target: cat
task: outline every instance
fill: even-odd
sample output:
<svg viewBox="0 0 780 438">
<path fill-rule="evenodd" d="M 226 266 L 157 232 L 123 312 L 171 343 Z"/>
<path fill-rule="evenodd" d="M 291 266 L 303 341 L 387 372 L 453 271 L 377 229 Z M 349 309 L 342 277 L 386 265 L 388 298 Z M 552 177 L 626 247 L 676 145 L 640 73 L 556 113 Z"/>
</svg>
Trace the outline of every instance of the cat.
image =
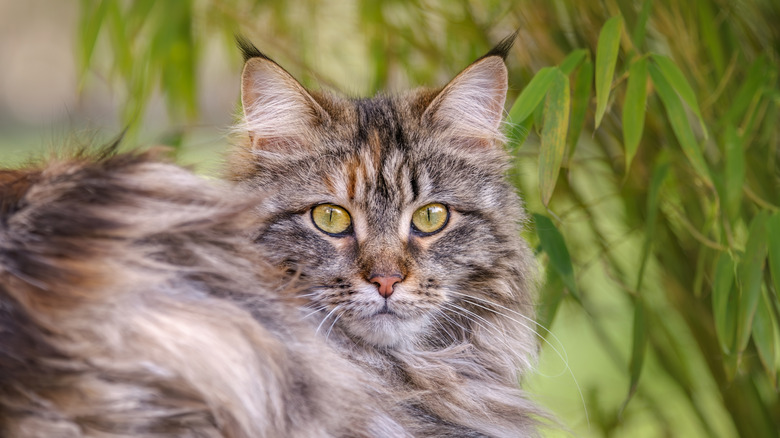
<svg viewBox="0 0 780 438">
<path fill-rule="evenodd" d="M 319 341 L 305 324 L 296 304 L 282 298 L 296 290 L 245 237 L 258 199 L 209 182 L 164 160 L 159 152 L 117 154 L 116 146 L 20 168 L 0 170 L 0 437 L 48 438 L 97 437 L 398 437 L 411 436 L 396 420 L 393 410 L 370 376 Z"/>
<path fill-rule="evenodd" d="M 520 379 L 532 368 L 537 351 L 533 306 L 537 270 L 532 252 L 520 236 L 527 219 L 520 199 L 506 177 L 509 161 L 501 128 L 508 78 L 505 59 L 515 40 L 514 34 L 458 74 L 442 89 L 418 89 L 402 94 L 352 99 L 307 89 L 243 37 L 237 40 L 246 60 L 241 79 L 242 121 L 235 129 L 241 136 L 229 160 L 227 177 L 246 193 L 266 197 L 256 209 L 256 224 L 251 238 L 271 262 L 310 286 L 299 297 L 315 322 L 319 336 L 352 362 L 370 374 L 405 411 L 400 421 L 416 436 L 503 437 L 534 436 L 544 415 L 519 388 Z"/>
<path fill-rule="evenodd" d="M 418 90 L 402 95 L 353 100 L 307 91 L 280 67 L 244 41 L 246 60 L 242 81 L 246 139 L 233 155 L 230 177 L 235 187 L 216 186 L 150 153 L 115 154 L 112 149 L 0 172 L 0 435 L 12 437 L 150 436 L 157 437 L 482 437 L 535 436 L 543 414 L 519 388 L 519 382 L 532 365 L 537 348 L 532 326 L 535 265 L 532 253 L 518 235 L 526 219 L 518 197 L 504 177 L 508 164 L 500 128 L 507 79 L 504 60 L 513 39 L 507 39 L 440 90 Z"/>
</svg>

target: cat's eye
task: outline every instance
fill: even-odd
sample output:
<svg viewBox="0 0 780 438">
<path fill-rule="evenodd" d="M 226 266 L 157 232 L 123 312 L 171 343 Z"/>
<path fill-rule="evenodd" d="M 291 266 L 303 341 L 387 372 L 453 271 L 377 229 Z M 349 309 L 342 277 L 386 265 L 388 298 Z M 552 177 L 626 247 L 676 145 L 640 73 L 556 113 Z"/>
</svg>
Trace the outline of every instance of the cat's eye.
<svg viewBox="0 0 780 438">
<path fill-rule="evenodd" d="M 311 211 L 311 218 L 315 226 L 321 231 L 327 234 L 335 236 L 342 236 L 348 234 L 351 229 L 351 218 L 347 210 L 339 206 L 331 204 L 321 204 L 314 207 Z"/>
<path fill-rule="evenodd" d="M 430 235 L 439 231 L 447 224 L 449 217 L 449 212 L 446 206 L 440 203 L 432 203 L 422 207 L 415 211 L 412 217 L 412 229 L 423 235 Z"/>
</svg>

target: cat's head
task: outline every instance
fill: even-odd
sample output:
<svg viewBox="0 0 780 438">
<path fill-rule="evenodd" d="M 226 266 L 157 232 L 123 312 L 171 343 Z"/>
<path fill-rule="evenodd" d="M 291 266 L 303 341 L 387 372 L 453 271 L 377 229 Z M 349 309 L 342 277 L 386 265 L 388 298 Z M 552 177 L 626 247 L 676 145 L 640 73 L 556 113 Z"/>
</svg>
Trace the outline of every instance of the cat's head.
<svg viewBox="0 0 780 438">
<path fill-rule="evenodd" d="M 532 257 L 519 237 L 519 224 L 525 219 L 513 187 L 505 180 L 507 161 L 501 128 L 507 85 L 507 70 L 503 60 L 514 38 L 508 38 L 486 55 L 470 65 L 440 90 L 420 89 L 398 95 L 359 99 L 347 99 L 305 89 L 286 71 L 247 43 L 241 43 L 246 59 L 241 82 L 245 139 L 232 158 L 231 178 L 269 196 L 260 213 L 263 219 L 254 239 L 275 263 L 302 277 L 311 287 L 307 300 L 312 312 L 318 311 L 323 333 L 335 326 L 375 346 L 440 345 L 470 337 L 474 332 L 506 329 L 501 322 L 495 322 L 496 313 L 530 312 L 529 265 Z"/>
</svg>

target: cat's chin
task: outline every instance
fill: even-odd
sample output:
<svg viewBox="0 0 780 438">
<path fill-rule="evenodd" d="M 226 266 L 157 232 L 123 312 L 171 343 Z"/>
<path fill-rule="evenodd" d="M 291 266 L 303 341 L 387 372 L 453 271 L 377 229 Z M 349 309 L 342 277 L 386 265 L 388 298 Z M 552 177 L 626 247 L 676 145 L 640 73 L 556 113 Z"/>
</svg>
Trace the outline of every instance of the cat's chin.
<svg viewBox="0 0 780 438">
<path fill-rule="evenodd" d="M 379 312 L 371 316 L 347 323 L 347 330 L 354 335 L 360 338 L 365 342 L 376 347 L 391 348 L 396 348 L 413 344 L 425 327 L 425 319 L 421 317 L 411 318 L 402 318 L 391 312 Z"/>
</svg>

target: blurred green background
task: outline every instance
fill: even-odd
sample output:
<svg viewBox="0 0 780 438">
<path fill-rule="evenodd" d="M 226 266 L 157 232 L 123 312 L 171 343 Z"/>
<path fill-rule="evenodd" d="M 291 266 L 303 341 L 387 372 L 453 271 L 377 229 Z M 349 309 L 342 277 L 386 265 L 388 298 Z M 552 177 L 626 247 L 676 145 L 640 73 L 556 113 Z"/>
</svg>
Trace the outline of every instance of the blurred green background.
<svg viewBox="0 0 780 438">
<path fill-rule="evenodd" d="M 530 394 L 560 419 L 563 428 L 547 432 L 548 436 L 693 437 L 779 437 L 780 407 L 777 378 L 780 367 L 780 186 L 778 155 L 780 143 L 780 3 L 776 0 L 649 0 L 408 1 L 92 0 L 76 2 L 0 0 L 0 165 L 17 165 L 30 155 L 63 143 L 113 137 L 127 126 L 131 145 L 172 145 L 179 160 L 207 174 L 218 175 L 238 101 L 241 59 L 232 41 L 241 32 L 306 85 L 355 96 L 442 84 L 505 36 L 519 28 L 518 40 L 508 59 L 510 71 L 507 130 L 516 164 L 510 172 L 536 221 L 526 234 L 537 250 L 546 279 L 538 303 L 542 351 L 537 373 L 524 383 Z"/>
</svg>

